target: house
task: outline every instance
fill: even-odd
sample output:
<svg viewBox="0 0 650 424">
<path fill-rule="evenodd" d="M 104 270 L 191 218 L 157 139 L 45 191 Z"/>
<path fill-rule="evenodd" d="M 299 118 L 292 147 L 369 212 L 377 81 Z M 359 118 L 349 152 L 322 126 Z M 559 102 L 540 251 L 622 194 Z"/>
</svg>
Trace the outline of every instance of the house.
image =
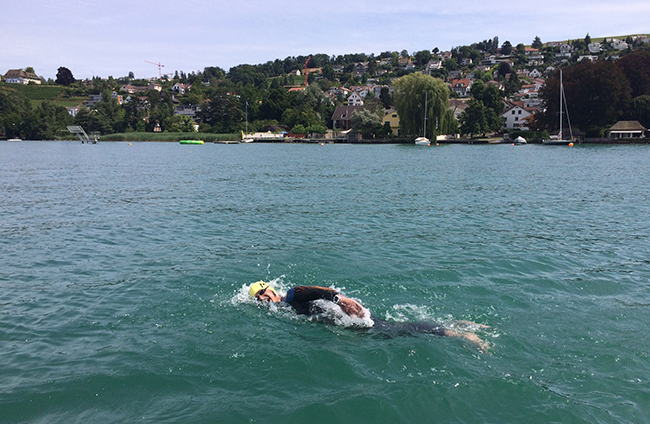
<svg viewBox="0 0 650 424">
<path fill-rule="evenodd" d="M 394 136 L 401 136 L 400 121 L 399 115 L 397 114 L 396 110 L 391 108 L 384 110 L 384 115 L 381 122 L 384 122 L 384 125 L 389 124 L 393 135 Z"/>
<path fill-rule="evenodd" d="M 354 91 L 347 99 L 348 106 L 363 106 L 363 100 L 359 92 Z"/>
<path fill-rule="evenodd" d="M 159 92 L 163 91 L 162 90 L 162 86 L 160 84 L 153 82 L 151 82 L 147 88 L 149 90 L 155 90 Z"/>
<path fill-rule="evenodd" d="M 529 76 L 531 78 L 538 78 L 542 76 L 542 72 L 537 69 L 532 69 L 534 70 L 530 71 Z"/>
<path fill-rule="evenodd" d="M 194 121 L 199 121 L 201 117 L 197 117 L 197 114 L 201 112 L 201 105 L 178 105 L 180 106 L 175 106 L 174 115 L 180 115 L 187 116 Z"/>
<path fill-rule="evenodd" d="M 351 127 L 350 123 L 350 119 L 355 112 L 365 109 L 363 106 L 338 106 L 332 115 L 333 127 L 336 130 L 349 130 Z"/>
<path fill-rule="evenodd" d="M 25 85 L 29 84 L 30 82 L 36 84 L 41 84 L 41 80 L 35 73 L 31 72 L 26 72 L 20 69 L 9 69 L 3 77 L 3 80 L 8 83 L 15 83 Z"/>
<path fill-rule="evenodd" d="M 379 99 L 381 95 L 381 92 L 382 88 L 387 88 L 391 97 L 394 93 L 394 88 L 393 86 L 383 85 L 377 85 L 372 88 L 375 98 Z"/>
<path fill-rule="evenodd" d="M 509 102 L 508 106 L 504 112 L 500 115 L 505 119 L 504 128 L 509 129 L 529 130 L 528 123 L 528 118 L 533 115 L 533 110 L 524 106 L 519 102 Z"/>
<path fill-rule="evenodd" d="M 355 77 L 359 77 L 368 72 L 368 68 L 369 68 L 368 62 L 360 62 L 354 64 L 353 73 Z"/>
<path fill-rule="evenodd" d="M 455 119 L 458 121 L 461 114 L 463 112 L 469 107 L 467 99 L 449 99 L 449 108 L 452 112 Z"/>
<path fill-rule="evenodd" d="M 430 75 L 432 71 L 438 70 L 442 68 L 442 61 L 440 60 L 431 60 L 426 64 L 425 69 L 425 73 Z"/>
<path fill-rule="evenodd" d="M 102 95 L 98 94 L 100 95 L 89 95 L 88 99 L 87 100 L 83 102 L 83 105 L 90 109 L 94 108 L 102 99 Z"/>
<path fill-rule="evenodd" d="M 463 97 L 469 97 L 470 95 L 471 79 L 454 79 L 451 83 L 451 90 L 455 92 L 458 96 Z"/>
<path fill-rule="evenodd" d="M 111 94 L 112 99 L 115 99 L 118 105 L 122 105 L 124 102 L 124 98 L 121 94 L 120 96 L 116 91 L 113 91 Z"/>
<path fill-rule="evenodd" d="M 123 85 L 120 89 L 120 91 L 124 91 L 128 94 L 142 93 L 146 92 L 149 88 L 148 87 L 140 86 L 127 85 Z"/>
<path fill-rule="evenodd" d="M 602 48 L 601 43 L 591 43 L 588 45 L 588 49 L 591 54 L 595 54 L 600 52 Z"/>
<path fill-rule="evenodd" d="M 608 138 L 644 138 L 647 129 L 637 121 L 619 121 L 611 127 L 608 131 Z"/>
<path fill-rule="evenodd" d="M 343 87 L 330 87 L 328 91 L 325 93 L 327 94 L 334 97 L 335 98 L 340 96 L 345 97 L 347 97 L 351 92 L 351 90 L 347 88 Z"/>
<path fill-rule="evenodd" d="M 173 91 L 179 94 L 184 94 L 191 89 L 191 84 L 187 84 L 177 83 L 172 87 L 172 91 Z"/>
</svg>

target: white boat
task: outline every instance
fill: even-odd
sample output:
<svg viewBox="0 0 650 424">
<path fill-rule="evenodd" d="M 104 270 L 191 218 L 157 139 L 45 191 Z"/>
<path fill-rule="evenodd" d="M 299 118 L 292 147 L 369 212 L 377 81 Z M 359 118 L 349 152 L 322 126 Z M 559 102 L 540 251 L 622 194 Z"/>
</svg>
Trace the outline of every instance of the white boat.
<svg viewBox="0 0 650 424">
<path fill-rule="evenodd" d="M 568 108 L 566 108 L 566 99 L 564 94 L 562 76 L 562 70 L 560 70 L 560 90 L 559 121 L 560 125 L 558 134 L 550 136 L 549 139 L 544 140 L 541 142 L 545 145 L 568 145 L 573 143 L 573 136 L 568 112 Z M 570 135 L 568 139 L 564 137 L 563 130 L 563 105 L 567 110 L 567 118 Z"/>
<path fill-rule="evenodd" d="M 18 142 L 23 141 L 19 138 L 12 138 L 7 140 L 8 141 L 14 142 Z"/>
<path fill-rule="evenodd" d="M 424 119 L 424 129 L 423 136 L 415 139 L 415 145 L 418 146 L 430 146 L 430 141 L 426 136 L 426 132 L 427 110 L 427 98 L 428 92 L 425 91 L 425 98 Z"/>
<path fill-rule="evenodd" d="M 527 142 L 524 137 L 519 136 L 514 140 L 513 144 L 516 145 L 526 145 L 527 143 Z"/>
<path fill-rule="evenodd" d="M 424 137 L 419 137 L 415 139 L 415 145 L 422 146 L 430 146 L 430 141 L 428 138 Z"/>
</svg>

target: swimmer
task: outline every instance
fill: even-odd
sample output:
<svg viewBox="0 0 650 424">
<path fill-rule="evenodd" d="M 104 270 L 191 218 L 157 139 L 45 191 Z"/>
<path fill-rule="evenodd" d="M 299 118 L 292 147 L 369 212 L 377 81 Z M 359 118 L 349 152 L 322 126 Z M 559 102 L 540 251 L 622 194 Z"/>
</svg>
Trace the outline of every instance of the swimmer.
<svg viewBox="0 0 650 424">
<path fill-rule="evenodd" d="M 262 302 L 278 303 L 282 302 L 291 306 L 298 314 L 307 315 L 314 315 L 324 312 L 315 301 L 322 299 L 337 304 L 345 314 L 351 317 L 366 318 L 366 311 L 359 302 L 344 296 L 334 289 L 317 286 L 296 286 L 290 289 L 285 296 L 280 296 L 267 282 L 259 281 L 251 285 L 249 292 L 250 296 Z M 406 323 L 385 321 L 372 316 L 371 318 L 375 324 L 371 329 L 381 335 L 388 337 L 422 334 L 432 334 L 440 336 L 465 338 L 481 351 L 487 351 L 490 347 L 488 343 L 479 338 L 476 334 L 468 330 L 460 332 L 444 327 L 437 323 L 421 322 Z M 449 327 L 458 329 L 474 327 L 484 329 L 490 327 L 469 321 L 454 321 Z"/>
</svg>

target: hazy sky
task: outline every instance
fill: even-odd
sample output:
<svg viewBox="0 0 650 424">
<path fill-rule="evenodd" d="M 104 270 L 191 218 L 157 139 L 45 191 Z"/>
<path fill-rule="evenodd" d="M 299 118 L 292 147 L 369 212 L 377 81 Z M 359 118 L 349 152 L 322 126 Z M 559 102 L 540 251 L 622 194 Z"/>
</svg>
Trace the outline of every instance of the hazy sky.
<svg viewBox="0 0 650 424">
<path fill-rule="evenodd" d="M 650 2 L 646 0 L 622 2 L 608 0 L 488 1 L 392 0 L 327 0 L 237 0 L 233 1 L 211 0 L 111 0 L 31 0 L 3 5 L 0 14 L 0 73 L 4 74 L 8 69 L 34 67 L 37 74 L 54 79 L 58 68 L 65 65 L 79 79 L 92 77 L 125 76 L 132 70 L 137 78 L 158 76 L 158 67 L 144 61 L 164 64 L 163 73 L 199 71 L 208 66 L 219 66 L 225 70 L 242 63 L 256 64 L 289 56 L 316 54 L 376 53 L 407 50 L 411 52 L 437 47 L 442 50 L 498 37 L 501 45 L 504 41 L 528 44 L 538 35 L 544 42 L 583 38 L 588 33 L 593 37 L 650 33 Z"/>
</svg>

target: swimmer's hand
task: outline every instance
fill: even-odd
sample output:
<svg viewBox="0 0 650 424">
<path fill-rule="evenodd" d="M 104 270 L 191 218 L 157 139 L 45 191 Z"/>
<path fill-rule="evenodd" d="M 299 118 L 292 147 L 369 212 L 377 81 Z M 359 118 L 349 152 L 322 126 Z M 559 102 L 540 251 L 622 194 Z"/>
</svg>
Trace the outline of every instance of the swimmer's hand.
<svg viewBox="0 0 650 424">
<path fill-rule="evenodd" d="M 352 317 L 365 318 L 365 311 L 363 307 L 359 303 L 352 299 L 343 296 L 338 294 L 338 304 L 344 313 Z"/>
</svg>

